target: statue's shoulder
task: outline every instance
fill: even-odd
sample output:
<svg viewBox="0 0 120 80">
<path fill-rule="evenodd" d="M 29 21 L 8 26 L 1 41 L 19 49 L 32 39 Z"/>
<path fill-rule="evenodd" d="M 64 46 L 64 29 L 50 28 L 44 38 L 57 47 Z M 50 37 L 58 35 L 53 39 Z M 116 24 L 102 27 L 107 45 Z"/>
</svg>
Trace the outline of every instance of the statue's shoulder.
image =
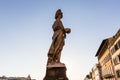
<svg viewBox="0 0 120 80">
<path fill-rule="evenodd" d="M 58 21 L 54 21 L 53 26 L 55 26 L 59 25 L 59 22 Z"/>
</svg>

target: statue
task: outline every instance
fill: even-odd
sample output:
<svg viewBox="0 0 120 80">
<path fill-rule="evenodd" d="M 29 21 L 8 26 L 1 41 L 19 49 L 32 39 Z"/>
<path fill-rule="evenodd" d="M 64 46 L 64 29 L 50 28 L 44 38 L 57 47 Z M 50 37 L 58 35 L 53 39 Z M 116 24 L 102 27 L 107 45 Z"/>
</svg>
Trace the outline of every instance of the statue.
<svg viewBox="0 0 120 80">
<path fill-rule="evenodd" d="M 50 48 L 48 52 L 48 59 L 46 67 L 46 74 L 43 80 L 69 80 L 66 75 L 66 71 L 67 69 L 65 65 L 65 64 L 60 62 L 61 52 L 65 43 L 66 34 L 71 32 L 71 29 L 69 28 L 64 28 L 64 27 L 61 20 L 63 16 L 61 11 L 59 8 L 56 12 L 55 17 L 55 21 L 52 27 L 54 32 L 53 36 L 52 37 L 52 42 Z"/>
<path fill-rule="evenodd" d="M 55 18 L 56 19 L 52 27 L 54 32 L 52 39 L 52 43 L 49 50 L 48 55 L 48 59 L 47 66 L 49 64 L 60 63 L 61 52 L 65 43 L 66 33 L 70 33 L 71 31 L 71 29 L 69 28 L 64 28 L 64 27 L 61 20 L 63 16 L 63 15 L 60 9 L 59 9 L 56 11 Z"/>
</svg>

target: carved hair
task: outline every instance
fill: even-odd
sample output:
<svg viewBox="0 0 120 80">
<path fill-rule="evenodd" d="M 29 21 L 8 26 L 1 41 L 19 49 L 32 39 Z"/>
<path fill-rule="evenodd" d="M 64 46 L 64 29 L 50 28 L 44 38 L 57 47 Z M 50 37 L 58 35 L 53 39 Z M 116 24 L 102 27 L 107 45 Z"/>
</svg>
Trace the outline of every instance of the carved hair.
<svg viewBox="0 0 120 80">
<path fill-rule="evenodd" d="M 58 9 L 56 12 L 55 17 L 56 20 L 60 14 L 62 19 L 63 16 L 61 10 L 62 9 Z"/>
</svg>

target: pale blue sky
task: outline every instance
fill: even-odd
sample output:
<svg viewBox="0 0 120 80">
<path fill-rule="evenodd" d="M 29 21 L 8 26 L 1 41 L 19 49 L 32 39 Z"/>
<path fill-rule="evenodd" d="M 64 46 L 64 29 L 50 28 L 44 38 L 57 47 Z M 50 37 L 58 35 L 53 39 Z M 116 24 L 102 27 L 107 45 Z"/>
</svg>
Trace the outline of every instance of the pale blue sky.
<svg viewBox="0 0 120 80">
<path fill-rule="evenodd" d="M 72 30 L 71 34 L 67 35 L 66 44 L 63 49 L 62 54 L 61 61 L 66 64 L 67 68 L 67 75 L 70 80 L 83 80 L 86 74 L 88 74 L 91 69 L 97 61 L 97 59 L 95 55 L 103 39 L 113 36 L 117 31 L 120 27 L 120 1 L 118 0 L 65 0 L 0 0 L 0 76 L 4 75 L 9 76 L 27 76 L 29 73 L 33 79 L 34 78 L 38 80 L 42 80 L 45 75 L 47 58 L 47 53 L 51 44 L 52 40 L 51 38 L 53 34 L 52 28 L 51 28 L 54 21 L 54 17 L 56 10 L 60 8 L 63 12 L 63 18 L 62 20 L 64 27 L 68 27 Z"/>
</svg>

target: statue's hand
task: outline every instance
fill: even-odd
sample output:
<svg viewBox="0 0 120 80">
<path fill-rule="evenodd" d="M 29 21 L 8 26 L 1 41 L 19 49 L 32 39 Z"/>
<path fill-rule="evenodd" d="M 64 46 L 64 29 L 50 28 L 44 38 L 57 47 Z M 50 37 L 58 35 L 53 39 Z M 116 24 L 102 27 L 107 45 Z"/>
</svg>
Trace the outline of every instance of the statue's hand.
<svg viewBox="0 0 120 80">
<path fill-rule="evenodd" d="M 68 35 L 71 31 L 71 29 L 69 28 L 65 28 L 65 31 Z"/>
</svg>

